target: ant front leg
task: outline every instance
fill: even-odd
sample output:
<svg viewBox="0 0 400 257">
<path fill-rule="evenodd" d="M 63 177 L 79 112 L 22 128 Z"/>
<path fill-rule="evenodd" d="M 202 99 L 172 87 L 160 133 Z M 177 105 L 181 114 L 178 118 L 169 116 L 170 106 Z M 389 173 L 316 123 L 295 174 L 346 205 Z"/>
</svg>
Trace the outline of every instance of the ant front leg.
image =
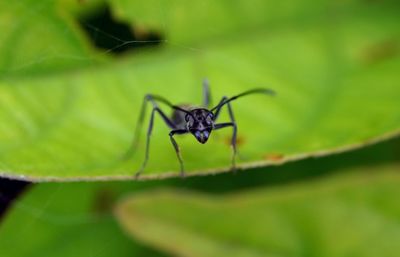
<svg viewBox="0 0 400 257">
<path fill-rule="evenodd" d="M 236 169 L 236 164 L 237 144 L 237 127 L 234 116 L 232 108 L 229 102 L 226 103 L 227 106 L 230 119 L 231 122 L 227 123 L 214 124 L 214 128 L 215 130 L 223 128 L 230 126 L 233 128 L 233 132 L 231 141 L 232 151 L 233 151 L 232 156 L 232 170 L 235 171 Z M 220 113 L 222 106 L 216 110 L 214 117 L 215 121 L 218 117 Z M 221 103 L 227 100 L 227 97 L 223 97 L 220 102 Z"/>
<path fill-rule="evenodd" d="M 172 130 L 169 134 L 171 142 L 173 145 L 178 158 L 180 164 L 181 176 L 182 177 L 184 177 L 184 167 L 182 158 L 179 147 L 176 141 L 173 136 L 176 134 L 184 134 L 189 132 L 187 130 L 179 129 L 177 130 Z"/>
<path fill-rule="evenodd" d="M 237 126 L 235 122 L 228 122 L 230 123 L 225 123 L 215 124 L 214 127 L 215 130 L 223 128 L 230 126 L 233 128 L 233 132 L 231 141 L 232 151 L 233 149 L 232 158 L 232 165 L 231 169 L 232 171 L 236 171 L 236 157 L 237 149 L 236 145 L 237 137 Z"/>
<path fill-rule="evenodd" d="M 147 133 L 145 151 L 145 158 L 140 169 L 135 173 L 135 178 L 138 178 L 146 166 L 149 156 L 150 138 L 152 131 L 154 122 L 154 118 L 156 111 L 161 116 L 163 120 L 170 128 L 174 129 L 175 127 L 174 123 L 170 120 L 158 106 L 153 96 L 151 95 L 146 95 L 143 102 L 138 122 L 135 131 L 134 139 L 131 147 L 127 153 L 126 159 L 132 156 L 137 147 L 141 129 L 143 123 L 146 107 L 146 102 L 152 102 L 153 108 L 151 114 L 148 128 Z"/>
</svg>

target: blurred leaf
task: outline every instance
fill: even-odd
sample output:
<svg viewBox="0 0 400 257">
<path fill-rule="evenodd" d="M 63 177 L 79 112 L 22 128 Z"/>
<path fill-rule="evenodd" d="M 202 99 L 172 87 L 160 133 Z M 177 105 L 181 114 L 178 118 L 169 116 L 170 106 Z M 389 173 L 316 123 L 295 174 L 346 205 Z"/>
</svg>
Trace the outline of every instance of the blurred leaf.
<svg viewBox="0 0 400 257">
<path fill-rule="evenodd" d="M 18 42 L 34 54 L 19 61 L 27 67 L 8 64 L 8 53 L 23 54 L 23 51 L 0 51 L 0 61 L 7 70 L 0 81 L 0 175 L 8 177 L 16 177 L 28 180 L 67 180 L 118 179 L 131 178 L 143 161 L 144 138 L 138 152 L 131 161 L 121 162 L 121 157 L 129 147 L 143 96 L 150 92 L 165 96 L 175 103 L 190 102 L 199 104 L 201 96 L 201 81 L 204 76 L 209 78 L 215 103 L 224 95 L 231 96 L 253 87 L 272 87 L 278 93 L 277 97 L 254 96 L 232 103 L 239 129 L 239 149 L 242 159 L 238 161 L 241 167 L 263 166 L 311 156 L 323 155 L 355 148 L 398 134 L 400 126 L 400 115 L 397 110 L 400 91 L 398 70 L 400 66 L 398 25 L 400 20 L 395 3 L 380 2 L 378 9 L 375 3 L 364 2 L 328 4 L 324 1 L 304 4 L 269 4 L 264 1 L 210 2 L 195 4 L 165 1 L 160 5 L 137 1 L 110 1 L 115 16 L 141 28 L 160 31 L 167 41 L 162 49 L 138 51 L 114 62 L 97 63 L 98 55 L 81 53 L 88 43 L 81 40 L 72 17 L 67 15 L 62 0 L 58 6 L 45 2 L 48 7 L 42 9 L 36 4 L 19 1 L 0 11 L 0 30 L 5 29 L 10 22 L 9 14 L 30 13 L 33 25 L 50 34 L 35 40 L 21 41 L 20 35 L 29 30 L 30 22 L 18 32 L 17 27 L 6 30 L 19 36 L 7 41 L 16 46 Z M 214 132 L 206 145 L 197 144 L 192 136 L 178 138 L 188 174 L 205 174 L 229 169 L 231 155 L 229 144 L 231 130 Z M 153 178 L 177 175 L 178 163 L 164 123 L 157 117 L 152 138 L 150 160 L 143 177 Z M 43 60 L 61 60 L 56 57 L 62 54 L 62 64 L 49 63 L 51 74 L 46 74 L 42 59 L 43 46 L 53 46 L 55 41 L 58 48 Z M 62 35 L 50 33 L 52 24 L 46 23 L 45 16 L 58 17 L 59 12 L 64 16 L 65 24 L 60 17 L 56 24 L 62 24 Z M 71 71 L 71 64 L 81 59 L 85 65 L 75 65 Z M 62 49 L 65 44 L 75 50 Z M 220 121 L 228 120 L 225 113 Z M 84 2 L 78 1 L 78 5 L 85 7 Z M 39 76 L 28 76 L 37 71 Z"/>
<path fill-rule="evenodd" d="M 264 188 L 211 197 L 207 194 L 196 193 L 189 190 L 176 190 L 168 189 L 132 195 L 121 202 L 116 209 L 116 214 L 123 228 L 135 238 L 175 256 L 350 256 L 398 256 L 400 236 L 400 207 L 397 202 L 400 191 L 400 165 L 350 169 L 346 173 L 317 180 L 291 184 L 281 187 Z"/>
<path fill-rule="evenodd" d="M 1 256 L 13 257 L 40 256 L 74 257 L 79 256 L 94 256 L 98 257 L 115 256 L 166 256 L 129 240 L 121 231 L 110 213 L 110 209 L 117 195 L 132 188 L 128 184 L 80 183 L 72 184 L 43 184 L 36 186 L 27 192 L 22 198 L 14 202 L 14 206 L 6 216 L 0 225 L 0 242 Z"/>
<path fill-rule="evenodd" d="M 77 30 L 67 23 L 66 13 L 57 6 L 57 1 L 39 1 L 26 0 L 22 1 L 1 1 L 0 6 L 0 78 L 13 75 L 16 75 L 16 79 L 24 75 L 38 75 L 47 77 L 53 73 L 64 72 L 73 68 L 81 68 L 93 62 L 88 47 L 84 45 L 83 41 Z"/>
</svg>

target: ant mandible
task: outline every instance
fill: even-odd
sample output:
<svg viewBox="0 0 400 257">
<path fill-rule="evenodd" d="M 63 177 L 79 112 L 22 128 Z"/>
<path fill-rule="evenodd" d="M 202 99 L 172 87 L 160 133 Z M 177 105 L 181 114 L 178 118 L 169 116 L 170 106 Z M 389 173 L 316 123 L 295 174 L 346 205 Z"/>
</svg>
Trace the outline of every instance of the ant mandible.
<svg viewBox="0 0 400 257">
<path fill-rule="evenodd" d="M 135 174 L 135 178 L 138 178 L 146 166 L 149 156 L 150 137 L 152 132 L 155 113 L 159 114 L 168 127 L 172 129 L 169 134 L 170 139 L 178 158 L 180 165 L 181 176 L 184 176 L 184 166 L 179 147 L 173 135 L 177 135 L 190 133 L 202 144 L 206 143 L 212 131 L 228 127 L 233 127 L 233 132 L 231 141 L 232 151 L 232 170 L 236 170 L 235 163 L 236 155 L 237 127 L 230 102 L 246 95 L 259 93 L 271 95 L 276 94 L 272 89 L 258 88 L 246 91 L 242 93 L 229 98 L 224 96 L 216 106 L 210 109 L 211 98 L 208 80 L 203 80 L 203 100 L 202 107 L 197 107 L 182 105 L 178 106 L 171 103 L 163 97 L 152 94 L 145 95 L 142 105 L 139 118 L 136 127 L 133 142 L 131 147 L 127 153 L 126 157 L 130 157 L 137 148 L 140 135 L 140 131 L 142 126 L 146 110 L 147 103 L 150 102 L 153 108 L 151 114 L 147 133 L 145 153 L 145 157 L 141 167 Z M 216 123 L 222 107 L 227 106 L 230 122 Z M 163 103 L 174 110 L 170 119 L 159 107 L 157 102 Z"/>
</svg>

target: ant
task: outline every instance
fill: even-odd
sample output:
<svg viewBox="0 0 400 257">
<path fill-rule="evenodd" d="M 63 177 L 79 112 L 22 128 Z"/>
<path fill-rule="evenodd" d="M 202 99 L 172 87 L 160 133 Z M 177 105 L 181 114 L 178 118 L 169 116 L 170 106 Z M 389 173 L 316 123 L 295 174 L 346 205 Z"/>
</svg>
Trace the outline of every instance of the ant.
<svg viewBox="0 0 400 257">
<path fill-rule="evenodd" d="M 203 79 L 203 102 L 201 107 L 197 107 L 184 105 L 174 105 L 163 97 L 152 94 L 146 94 L 143 101 L 138 122 L 135 129 L 133 142 L 131 147 L 127 153 L 126 157 L 131 156 L 136 149 L 139 141 L 141 128 L 143 123 L 147 104 L 149 101 L 153 106 L 151 114 L 147 134 L 145 153 L 145 157 L 141 167 L 135 174 L 135 178 L 138 178 L 146 166 L 149 156 L 150 137 L 152 132 L 155 113 L 159 114 L 168 127 L 172 129 L 169 134 L 170 140 L 176 152 L 180 165 L 181 176 L 184 177 L 184 166 L 179 147 L 173 135 L 178 135 L 190 133 L 202 144 L 206 143 L 212 131 L 228 127 L 232 127 L 233 131 L 231 142 L 232 150 L 232 171 L 236 170 L 236 165 L 235 161 L 236 157 L 237 126 L 230 102 L 239 98 L 247 95 L 259 93 L 271 95 L 275 95 L 274 91 L 270 89 L 260 88 L 249 90 L 229 98 L 224 96 L 216 106 L 210 109 L 211 97 L 208 80 Z M 227 106 L 230 122 L 216 123 L 222 107 Z M 157 102 L 162 103 L 173 109 L 173 115 L 169 118 L 159 107 Z"/>
</svg>

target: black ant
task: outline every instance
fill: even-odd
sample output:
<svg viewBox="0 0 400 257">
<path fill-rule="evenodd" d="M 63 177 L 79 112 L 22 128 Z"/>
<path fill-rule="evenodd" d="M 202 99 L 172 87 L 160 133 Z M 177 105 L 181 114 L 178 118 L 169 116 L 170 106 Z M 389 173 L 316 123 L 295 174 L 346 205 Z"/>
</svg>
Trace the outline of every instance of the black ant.
<svg viewBox="0 0 400 257">
<path fill-rule="evenodd" d="M 184 176 L 184 166 L 179 147 L 173 135 L 192 133 L 199 143 L 205 144 L 213 130 L 221 129 L 227 127 L 233 127 L 233 132 L 231 142 L 233 152 L 232 157 L 232 170 L 235 170 L 236 148 L 237 128 L 230 102 L 244 96 L 251 94 L 260 93 L 274 95 L 274 91 L 270 89 L 258 88 L 250 90 L 229 98 L 224 96 L 215 107 L 209 109 L 211 99 L 208 81 L 204 79 L 203 84 L 203 102 L 202 107 L 197 107 L 181 105 L 179 106 L 171 104 L 168 100 L 158 95 L 148 94 L 144 97 L 138 122 L 136 127 L 132 146 L 128 152 L 126 157 L 131 156 L 137 147 L 141 129 L 143 122 L 146 109 L 146 103 L 150 101 L 153 106 L 148 127 L 145 154 L 145 158 L 141 167 L 134 175 L 137 179 L 146 166 L 149 156 L 150 137 L 152 132 L 155 112 L 157 112 L 168 126 L 172 129 L 169 134 L 170 139 L 180 163 L 181 176 Z M 226 104 L 231 122 L 215 123 L 220 113 L 221 109 Z M 158 107 L 157 102 L 165 104 L 174 110 L 171 119 Z"/>
</svg>

